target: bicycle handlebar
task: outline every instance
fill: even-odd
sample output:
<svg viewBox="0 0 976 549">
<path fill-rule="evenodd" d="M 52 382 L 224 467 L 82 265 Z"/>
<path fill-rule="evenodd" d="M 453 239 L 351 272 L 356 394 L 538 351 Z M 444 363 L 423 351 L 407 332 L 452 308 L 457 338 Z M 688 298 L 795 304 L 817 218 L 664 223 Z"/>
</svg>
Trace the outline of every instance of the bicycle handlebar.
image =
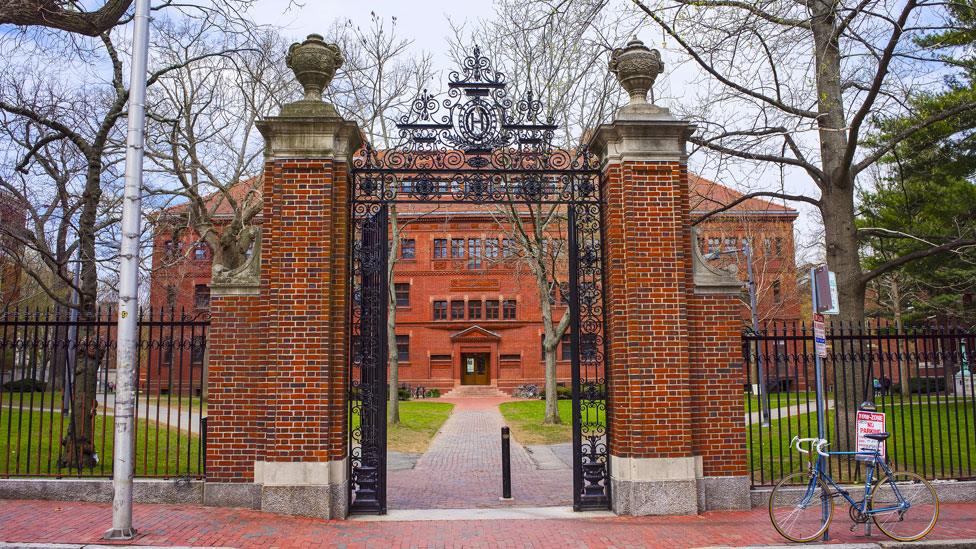
<svg viewBox="0 0 976 549">
<path fill-rule="evenodd" d="M 810 443 L 811 448 L 816 451 L 817 454 L 824 457 L 829 457 L 829 455 L 823 451 L 823 447 L 830 443 L 825 439 L 813 438 L 800 438 L 795 435 L 791 441 L 791 445 L 795 447 L 800 452 L 806 454 L 810 453 L 812 450 L 806 450 L 800 445 L 804 443 Z"/>
</svg>

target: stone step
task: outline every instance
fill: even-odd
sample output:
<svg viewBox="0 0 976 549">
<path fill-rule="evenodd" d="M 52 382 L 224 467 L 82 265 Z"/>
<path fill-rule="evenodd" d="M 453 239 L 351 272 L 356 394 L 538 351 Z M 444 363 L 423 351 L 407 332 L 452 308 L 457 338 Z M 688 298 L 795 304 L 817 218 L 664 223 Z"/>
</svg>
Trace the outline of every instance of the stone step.
<svg viewBox="0 0 976 549">
<path fill-rule="evenodd" d="M 509 395 L 493 386 L 475 385 L 462 385 L 455 388 L 442 395 L 445 398 L 473 398 L 496 397 L 508 397 Z"/>
</svg>

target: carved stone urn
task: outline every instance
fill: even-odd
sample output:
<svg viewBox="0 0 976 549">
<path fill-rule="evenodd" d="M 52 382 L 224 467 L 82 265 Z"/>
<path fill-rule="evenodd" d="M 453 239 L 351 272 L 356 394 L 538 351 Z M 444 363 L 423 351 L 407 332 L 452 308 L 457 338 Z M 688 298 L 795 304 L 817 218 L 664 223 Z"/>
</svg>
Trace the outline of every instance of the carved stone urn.
<svg viewBox="0 0 976 549">
<path fill-rule="evenodd" d="M 343 57 L 339 48 L 336 44 L 326 43 L 321 35 L 311 33 L 304 42 L 291 44 L 286 57 L 286 65 L 293 70 L 297 79 L 304 89 L 304 101 L 321 101 L 323 91 L 332 80 L 337 69 L 341 67 L 344 61 Z"/>
<path fill-rule="evenodd" d="M 664 66 L 659 51 L 655 49 L 650 49 L 634 36 L 624 47 L 613 50 L 608 68 L 617 77 L 618 81 L 628 94 L 630 98 L 630 105 L 640 105 L 647 104 L 646 96 L 658 76 L 663 72 Z"/>
</svg>

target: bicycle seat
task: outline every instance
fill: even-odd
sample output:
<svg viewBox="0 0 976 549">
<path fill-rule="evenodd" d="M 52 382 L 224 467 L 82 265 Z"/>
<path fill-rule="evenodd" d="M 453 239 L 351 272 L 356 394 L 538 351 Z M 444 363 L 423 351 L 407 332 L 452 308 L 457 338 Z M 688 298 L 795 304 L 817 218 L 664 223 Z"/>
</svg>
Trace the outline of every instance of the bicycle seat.
<svg viewBox="0 0 976 549">
<path fill-rule="evenodd" d="M 889 438 L 890 434 L 886 432 L 880 433 L 864 434 L 865 437 L 876 441 L 881 442 Z"/>
</svg>

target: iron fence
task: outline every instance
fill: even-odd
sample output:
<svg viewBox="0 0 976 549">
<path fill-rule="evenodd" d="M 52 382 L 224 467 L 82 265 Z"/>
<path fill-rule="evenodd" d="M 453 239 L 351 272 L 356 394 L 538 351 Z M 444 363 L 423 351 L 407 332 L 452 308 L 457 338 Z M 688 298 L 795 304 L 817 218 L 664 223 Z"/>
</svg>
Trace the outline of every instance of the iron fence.
<svg viewBox="0 0 976 549">
<path fill-rule="evenodd" d="M 116 311 L 106 306 L 87 319 L 65 310 L 17 309 L 0 313 L 0 477 L 111 477 L 113 452 L 117 321 Z M 157 309 L 141 311 L 139 325 L 138 379 L 135 430 L 135 473 L 137 477 L 173 478 L 178 477 L 201 478 L 205 475 L 204 457 L 206 401 L 204 382 L 209 319 L 206 314 Z"/>
<path fill-rule="evenodd" d="M 976 393 L 972 374 L 976 352 L 976 332 L 948 326 L 910 327 L 899 332 L 885 323 L 871 325 L 827 324 L 827 354 L 824 363 L 826 434 L 833 448 L 851 448 L 855 438 L 850 419 L 863 401 L 870 398 L 886 418 L 886 430 L 892 435 L 886 443 L 886 458 L 895 469 L 913 471 L 929 479 L 973 479 L 976 468 Z M 792 436 L 817 437 L 817 411 L 814 376 L 814 340 L 811 326 L 804 323 L 778 323 L 765 326 L 760 333 L 743 333 L 744 398 L 749 468 L 753 486 L 771 486 L 784 476 L 806 468 L 806 459 L 789 447 Z M 862 468 L 856 459 L 830 458 L 828 465 L 834 478 L 859 481 Z M 856 381 L 858 390 L 853 399 L 844 388 Z M 765 400 L 758 395 L 760 380 L 767 391 Z"/>
</svg>

